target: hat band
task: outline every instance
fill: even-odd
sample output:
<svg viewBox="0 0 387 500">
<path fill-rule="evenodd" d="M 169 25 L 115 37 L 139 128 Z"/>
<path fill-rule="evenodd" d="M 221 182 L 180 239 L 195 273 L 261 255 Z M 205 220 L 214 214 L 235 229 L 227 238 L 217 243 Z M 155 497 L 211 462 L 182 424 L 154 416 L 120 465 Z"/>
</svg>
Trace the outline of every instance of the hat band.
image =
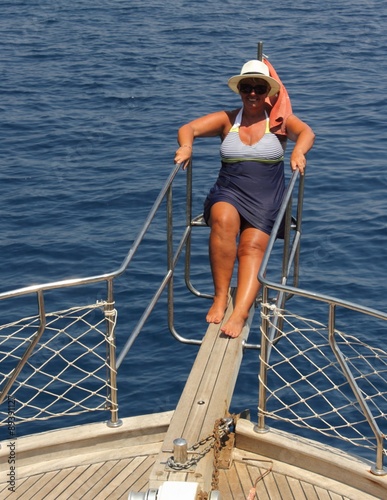
<svg viewBox="0 0 387 500">
<path fill-rule="evenodd" d="M 242 76 L 252 74 L 258 74 L 266 76 L 268 76 L 263 73 L 255 71 L 252 72 L 247 72 L 240 75 Z"/>
</svg>

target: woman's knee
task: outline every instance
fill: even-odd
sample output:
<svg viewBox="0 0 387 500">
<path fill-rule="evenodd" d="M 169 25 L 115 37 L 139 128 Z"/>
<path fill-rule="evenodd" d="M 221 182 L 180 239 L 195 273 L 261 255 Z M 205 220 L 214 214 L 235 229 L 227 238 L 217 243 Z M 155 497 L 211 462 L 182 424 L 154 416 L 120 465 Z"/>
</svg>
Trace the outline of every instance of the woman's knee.
<svg viewBox="0 0 387 500">
<path fill-rule="evenodd" d="M 238 247 L 238 258 L 245 256 L 258 256 L 263 255 L 266 249 L 269 240 L 269 236 L 261 231 L 253 228 L 251 230 L 242 232 L 240 240 Z"/>
<path fill-rule="evenodd" d="M 229 234 L 235 236 L 239 233 L 240 227 L 240 218 L 239 214 L 235 208 L 231 205 L 225 202 L 218 202 L 212 206 L 209 222 L 212 231 L 217 232 L 224 234 Z"/>
</svg>

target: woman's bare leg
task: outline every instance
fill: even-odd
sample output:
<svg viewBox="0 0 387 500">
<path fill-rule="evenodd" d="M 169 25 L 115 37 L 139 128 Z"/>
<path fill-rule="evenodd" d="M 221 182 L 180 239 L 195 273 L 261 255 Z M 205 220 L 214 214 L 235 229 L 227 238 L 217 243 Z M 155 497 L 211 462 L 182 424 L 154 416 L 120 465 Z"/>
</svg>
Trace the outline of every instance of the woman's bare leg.
<svg viewBox="0 0 387 500">
<path fill-rule="evenodd" d="M 230 204 L 226 202 L 216 202 L 211 209 L 211 216 L 209 222 L 211 229 L 209 244 L 209 250 L 211 267 L 215 291 L 213 304 L 209 310 L 206 319 L 210 323 L 221 323 L 227 306 L 229 288 L 237 253 L 236 239 L 240 229 L 240 216 L 236 209 Z"/>
<path fill-rule="evenodd" d="M 231 337 L 238 337 L 242 331 L 244 325 L 249 315 L 249 311 L 255 300 L 259 290 L 260 286 L 257 276 L 269 239 L 269 235 L 255 228 L 248 226 L 241 232 L 238 250 L 238 259 L 239 263 L 238 270 L 238 282 L 234 310 L 227 322 L 221 328 L 222 332 Z"/>
</svg>

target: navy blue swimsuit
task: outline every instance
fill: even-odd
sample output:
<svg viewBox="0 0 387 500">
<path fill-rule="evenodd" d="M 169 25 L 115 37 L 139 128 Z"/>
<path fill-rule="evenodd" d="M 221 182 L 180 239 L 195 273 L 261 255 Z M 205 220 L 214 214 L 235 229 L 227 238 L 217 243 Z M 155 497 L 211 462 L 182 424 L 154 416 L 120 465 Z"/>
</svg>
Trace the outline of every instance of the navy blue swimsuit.
<svg viewBox="0 0 387 500">
<path fill-rule="evenodd" d="M 266 130 L 264 136 L 255 144 L 251 146 L 244 144 L 239 137 L 239 130 L 243 109 L 241 109 L 232 128 L 222 143 L 220 150 L 222 165 L 216 182 L 210 191 L 204 203 L 204 219 L 208 223 L 211 207 L 217 202 L 222 201 L 227 202 L 235 207 L 243 219 L 256 228 L 270 234 L 280 207 L 285 190 L 284 164 L 283 160 L 284 146 L 275 134 L 271 133 L 269 127 L 269 117 L 266 118 Z"/>
</svg>

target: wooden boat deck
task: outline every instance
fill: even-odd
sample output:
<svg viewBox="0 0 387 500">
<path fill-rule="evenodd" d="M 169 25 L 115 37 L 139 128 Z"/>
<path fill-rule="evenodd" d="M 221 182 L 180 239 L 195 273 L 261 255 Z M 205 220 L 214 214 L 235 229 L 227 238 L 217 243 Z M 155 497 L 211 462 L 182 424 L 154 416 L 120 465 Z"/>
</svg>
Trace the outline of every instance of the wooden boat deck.
<svg viewBox="0 0 387 500">
<path fill-rule="evenodd" d="M 114 500 L 127 499 L 130 491 L 146 492 L 148 488 L 150 472 L 157 458 L 161 442 L 152 448 L 153 453 L 138 454 L 139 450 L 134 450 L 135 455 L 119 459 L 113 459 L 75 466 L 71 466 L 17 478 L 17 495 L 9 491 L 7 483 L 0 483 L 0 498 L 5 499 L 17 498 L 18 500 L 43 499 L 51 500 L 84 499 L 102 500 L 109 499 Z M 224 500 L 245 500 L 256 482 L 256 494 L 250 498 L 262 500 L 368 500 L 379 498 L 368 495 L 343 484 L 315 474 L 307 473 L 291 466 L 240 450 L 235 450 L 231 468 L 220 470 L 219 489 Z M 267 473 L 271 466 L 271 471 Z"/>
</svg>

